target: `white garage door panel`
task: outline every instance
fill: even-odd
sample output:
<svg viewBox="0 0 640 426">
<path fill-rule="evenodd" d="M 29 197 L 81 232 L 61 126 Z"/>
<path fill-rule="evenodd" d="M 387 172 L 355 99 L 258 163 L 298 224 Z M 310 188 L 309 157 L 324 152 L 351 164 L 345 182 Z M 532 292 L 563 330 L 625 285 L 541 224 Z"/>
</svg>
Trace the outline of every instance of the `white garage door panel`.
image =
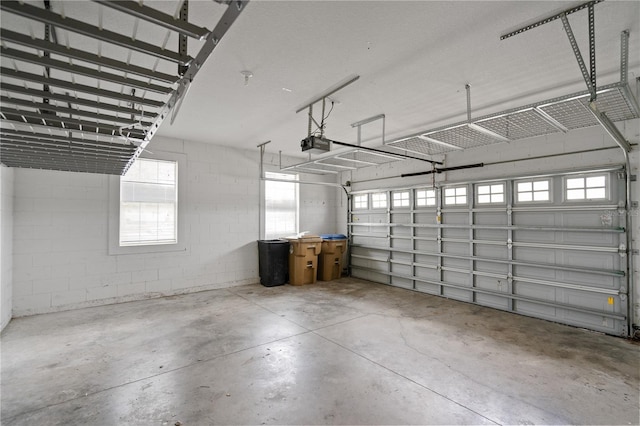
<svg viewBox="0 0 640 426">
<path fill-rule="evenodd" d="M 476 303 L 481 305 L 490 307 L 504 310 L 508 309 L 509 305 L 509 300 L 503 297 L 495 296 L 487 294 L 477 293 L 476 296 Z"/>
<path fill-rule="evenodd" d="M 390 247 L 390 251 L 374 254 L 380 259 L 390 256 L 390 262 L 352 260 L 352 271 L 360 276 L 367 271 L 387 271 L 386 275 L 378 275 L 378 281 L 442 296 L 618 335 L 629 335 L 627 260 L 619 254 L 620 245 L 625 243 L 626 213 L 616 206 L 624 205 L 624 179 L 618 179 L 619 166 L 595 171 L 575 172 L 474 183 L 444 185 L 436 190 L 436 203 L 441 209 L 441 224 L 437 223 L 438 208 L 426 209 L 414 206 L 414 190 L 410 189 L 412 210 L 390 210 L 384 214 L 369 214 L 368 220 L 390 220 L 389 226 L 369 227 L 369 235 L 379 236 L 388 232 L 385 238 L 352 237 L 352 253 L 362 253 L 358 244 L 367 247 Z M 566 189 L 568 180 L 589 185 L 596 181 L 588 177 L 606 176 L 606 198 L 595 200 L 566 200 L 577 194 Z M 479 204 L 475 201 L 488 200 L 485 192 L 481 199 L 473 191 L 495 184 L 504 184 L 504 202 Z M 519 183 L 546 180 L 550 183 L 547 201 L 533 201 L 533 192 L 527 194 L 526 185 L 518 187 Z M 466 187 L 466 204 L 443 206 L 443 194 L 448 187 Z M 365 228 L 351 221 L 350 232 Z"/>
</svg>

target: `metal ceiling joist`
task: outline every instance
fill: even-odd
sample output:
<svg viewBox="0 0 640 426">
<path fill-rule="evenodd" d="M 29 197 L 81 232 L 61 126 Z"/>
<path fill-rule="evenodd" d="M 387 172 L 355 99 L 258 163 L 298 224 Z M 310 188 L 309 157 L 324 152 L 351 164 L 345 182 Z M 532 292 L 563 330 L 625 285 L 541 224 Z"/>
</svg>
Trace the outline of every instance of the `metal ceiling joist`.
<svg viewBox="0 0 640 426">
<path fill-rule="evenodd" d="M 65 117 L 61 117 L 54 114 L 49 114 L 36 111 L 19 110 L 6 107 L 3 104 L 0 108 L 0 113 L 8 118 L 11 117 L 22 117 L 35 119 L 50 124 L 50 122 L 61 123 L 60 127 L 69 129 L 76 127 L 85 129 L 95 129 L 96 133 L 108 134 L 119 133 L 120 127 L 112 124 L 101 123 Z"/>
<path fill-rule="evenodd" d="M 95 138 L 91 139 L 85 139 L 66 136 L 47 134 L 36 132 L 21 132 L 11 129 L 4 129 L 0 129 L 0 134 L 4 144 L 4 140 L 17 140 L 32 141 L 36 142 L 41 141 L 46 141 L 47 143 L 76 144 L 79 146 L 85 146 L 97 149 L 100 148 L 117 151 L 133 152 L 135 150 L 135 146 L 112 141 L 111 142 Z"/>
<path fill-rule="evenodd" d="M 165 14 L 153 8 L 145 6 L 140 3 L 134 1 L 122 0 L 115 1 L 111 0 L 92 0 L 95 2 L 107 7 L 115 9 L 135 17 L 152 23 L 170 30 L 175 31 L 183 35 L 197 39 L 202 39 L 209 33 L 208 29 L 177 19 L 170 15 Z"/>
<path fill-rule="evenodd" d="M 41 75 L 18 71 L 4 67 L 0 67 L 0 73 L 3 77 L 43 84 L 44 85 L 62 88 L 75 92 L 84 93 L 100 97 L 110 98 L 128 103 L 157 107 L 163 106 L 163 102 L 141 97 L 107 90 L 53 78 Z"/>
<path fill-rule="evenodd" d="M 62 7 L 55 9 L 55 1 L 45 0 L 43 9 L 35 2 L 3 0 L 0 4 L 3 13 L 21 16 L 30 21 L 24 28 L 0 29 L 1 55 L 13 61 L 13 67 L 0 66 L 1 87 L 0 104 L 0 161 L 10 167 L 24 167 L 111 174 L 123 174 L 144 149 L 169 113 L 175 116 L 192 80 L 220 40 L 249 2 L 236 0 L 227 3 L 226 9 L 212 31 L 188 22 L 188 0 L 180 0 L 180 16 L 171 16 L 138 2 L 130 1 L 109 2 L 96 0 L 94 7 L 99 17 L 99 27 L 65 15 Z M 102 18 L 103 6 L 134 18 L 133 33 L 129 35 L 104 29 Z M 165 41 L 162 47 L 135 39 L 139 20 L 149 22 L 144 31 L 155 31 L 156 39 Z M 128 50 L 126 62 L 102 56 L 102 41 Z M 97 52 L 86 49 L 87 44 L 83 37 L 66 38 L 66 45 L 58 44 L 60 34 L 56 35 L 56 28 L 98 40 Z M 206 40 L 195 59 L 187 55 L 186 42 L 188 37 Z M 170 74 L 157 70 L 161 60 L 179 64 L 180 73 Z M 165 48 L 171 32 L 176 31 L 181 42 L 176 51 Z M 149 58 L 131 58 L 132 51 L 156 57 L 153 67 L 140 66 Z M 36 38 L 32 22 L 44 24 L 44 37 Z M 106 29 L 117 27 L 106 21 Z M 41 67 L 41 71 L 32 71 L 34 65 Z M 52 10 L 61 10 L 60 15 Z"/>
<path fill-rule="evenodd" d="M 175 108 L 179 107 L 180 103 L 188 90 L 191 82 L 199 71 L 204 63 L 213 51 L 219 42 L 249 3 L 249 0 L 234 0 L 229 3 L 224 13 L 212 31 L 207 36 L 204 44 L 184 74 L 177 88 L 173 91 L 169 100 L 159 113 L 153 124 L 148 130 L 143 143 L 140 146 L 127 167 L 127 169 L 144 150 L 170 112 Z"/>
<path fill-rule="evenodd" d="M 92 38 L 150 55 L 165 60 L 185 65 L 189 63 L 192 58 L 181 56 L 175 52 L 161 48 L 157 46 L 131 38 L 121 34 L 96 27 L 81 21 L 67 17 L 63 17 L 53 12 L 13 0 L 4 0 L 0 2 L 0 9 L 21 16 L 48 24 Z"/>
<path fill-rule="evenodd" d="M 86 118 L 91 118 L 97 121 L 106 122 L 110 124 L 118 123 L 128 125 L 137 123 L 141 123 L 144 126 L 150 125 L 150 122 L 141 122 L 131 119 L 130 116 L 127 118 L 103 114 L 78 109 L 62 107 L 48 103 L 38 103 L 23 99 L 11 98 L 4 96 L 0 96 L 0 103 L 3 105 L 13 105 L 36 109 L 42 112 L 54 112 L 57 114 L 65 114 L 74 115 Z"/>
<path fill-rule="evenodd" d="M 34 64 L 69 72 L 73 74 L 77 74 L 126 86 L 134 87 L 162 94 L 167 94 L 171 92 L 171 87 L 162 86 L 145 82 L 115 74 L 102 71 L 49 58 L 45 56 L 41 57 L 37 55 L 14 49 L 3 47 L 0 51 L 3 56 L 23 61 Z"/>
<path fill-rule="evenodd" d="M 33 38 L 27 35 L 4 29 L 0 29 L 0 39 L 10 42 L 42 51 L 55 54 L 90 63 L 96 65 L 113 69 L 139 76 L 172 84 L 180 78 L 176 75 L 167 74 L 108 58 L 100 55 L 96 55 L 79 49 L 63 46 L 54 42 Z"/>
<path fill-rule="evenodd" d="M 27 88 L 10 84 L 2 84 L 1 90 L 33 97 L 41 99 L 47 98 L 51 100 L 55 100 L 74 105 L 80 105 L 101 110 L 105 110 L 123 114 L 138 116 L 143 115 L 148 118 L 153 119 L 158 115 L 134 108 L 124 107 L 108 103 L 94 101 L 78 97 L 50 92 L 46 92 L 39 90 Z"/>
</svg>

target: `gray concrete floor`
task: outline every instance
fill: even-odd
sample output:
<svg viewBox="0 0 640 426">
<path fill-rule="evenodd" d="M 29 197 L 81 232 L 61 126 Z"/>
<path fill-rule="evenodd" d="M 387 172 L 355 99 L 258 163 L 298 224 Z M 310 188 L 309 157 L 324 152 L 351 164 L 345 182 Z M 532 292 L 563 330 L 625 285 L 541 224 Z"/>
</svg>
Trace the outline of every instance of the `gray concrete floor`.
<svg viewBox="0 0 640 426">
<path fill-rule="evenodd" d="M 218 424 L 639 424 L 640 346 L 635 343 L 574 328 L 350 278 L 300 287 L 284 286 L 269 288 L 255 285 L 15 319 L 1 336 L 1 421 L 7 425 L 92 424 L 191 425 Z"/>
</svg>

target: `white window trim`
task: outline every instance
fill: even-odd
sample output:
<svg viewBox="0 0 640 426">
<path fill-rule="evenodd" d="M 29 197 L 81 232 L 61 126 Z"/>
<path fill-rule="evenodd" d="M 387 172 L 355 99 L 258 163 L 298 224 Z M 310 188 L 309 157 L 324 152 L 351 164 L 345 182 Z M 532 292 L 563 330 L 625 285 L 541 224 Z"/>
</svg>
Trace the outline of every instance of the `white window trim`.
<svg viewBox="0 0 640 426">
<path fill-rule="evenodd" d="M 110 176 L 109 183 L 109 215 L 108 238 L 108 255 L 115 255 L 141 254 L 152 253 L 179 252 L 187 252 L 189 247 L 188 240 L 189 237 L 186 231 L 187 199 L 186 195 L 187 189 L 187 179 L 186 175 L 187 163 L 187 158 L 185 154 L 168 152 L 163 152 L 154 150 L 153 154 L 144 151 L 140 158 L 173 161 L 177 162 L 178 168 L 178 204 L 177 208 L 178 222 L 178 230 L 177 228 L 178 242 L 174 244 L 143 245 L 127 246 L 120 246 L 119 242 L 120 212 L 120 176 Z"/>
<path fill-rule="evenodd" d="M 513 185 L 514 199 L 515 203 L 520 204 L 538 204 L 553 203 L 554 197 L 553 189 L 554 187 L 554 179 L 548 178 L 529 178 L 525 179 L 521 179 L 513 181 Z M 533 199 L 535 192 L 543 192 L 533 190 L 533 186 L 536 182 L 540 182 L 545 180 L 548 184 L 548 188 L 547 190 L 549 197 L 547 200 L 537 200 Z M 523 191 L 526 192 L 530 192 L 532 195 L 532 200 L 528 201 L 519 200 L 518 183 L 525 183 L 530 181 L 532 184 L 532 191 Z"/>
<path fill-rule="evenodd" d="M 469 189 L 467 185 L 458 185 L 454 186 L 443 187 L 441 191 L 442 195 L 442 202 L 443 206 L 453 207 L 458 206 L 469 206 Z M 460 195 L 448 196 L 446 194 L 446 189 L 453 189 L 455 190 L 465 188 L 465 203 L 457 203 L 457 197 L 461 197 Z M 446 203 L 447 197 L 456 199 L 456 202 L 452 203 Z"/>
<path fill-rule="evenodd" d="M 300 182 L 299 184 L 300 176 L 297 174 L 288 173 L 277 170 L 272 171 L 265 171 L 264 175 L 264 179 L 261 179 L 261 191 L 260 208 L 261 212 L 260 217 L 261 226 L 260 239 L 267 239 L 266 228 L 266 182 L 271 179 L 276 179 L 276 177 L 270 177 L 267 175 L 286 175 L 294 177 L 289 181 L 296 184 L 296 217 L 295 232 L 292 234 L 296 234 L 300 232 Z"/>
<path fill-rule="evenodd" d="M 371 205 L 371 209 L 373 210 L 377 210 L 388 209 L 389 207 L 390 199 L 389 201 L 389 196 L 387 192 L 375 192 L 370 194 Z M 374 195 L 378 195 L 376 194 L 383 194 L 385 197 L 385 201 L 384 206 L 374 206 L 375 201 L 374 200 Z"/>
<path fill-rule="evenodd" d="M 394 209 L 398 208 L 399 209 L 406 209 L 411 207 L 411 191 L 407 190 L 405 191 L 396 191 L 392 192 L 391 199 L 391 204 Z M 396 194 L 400 195 L 401 194 L 406 194 L 407 196 L 407 200 L 406 198 L 407 204 L 405 205 L 396 205 Z M 400 203 L 403 201 L 403 197 L 398 200 Z"/>
<path fill-rule="evenodd" d="M 365 210 L 369 209 L 369 194 L 355 194 L 353 198 L 353 210 Z M 359 197 L 364 197 L 366 206 L 364 207 L 357 207 L 356 204 L 356 198 L 358 198 Z"/>
<path fill-rule="evenodd" d="M 594 202 L 611 201 L 611 182 L 612 178 L 610 173 L 588 173 L 590 174 L 570 175 L 564 176 L 562 181 L 563 201 L 566 203 L 577 203 Z M 604 176 L 605 180 L 604 191 L 605 189 L 605 197 L 601 198 L 590 198 L 586 197 L 586 192 L 587 188 L 586 183 L 586 179 L 593 177 L 597 177 L 600 176 Z M 585 198 L 577 199 L 567 199 L 567 181 L 570 179 L 574 179 L 576 178 L 581 178 L 585 180 Z"/>
<path fill-rule="evenodd" d="M 436 208 L 438 201 L 437 196 L 438 198 L 438 192 L 436 188 L 417 188 L 414 192 L 414 199 L 415 207 L 421 209 L 432 208 Z M 433 197 L 430 197 L 425 193 L 425 198 L 418 198 L 418 192 L 423 190 L 427 194 L 429 191 L 433 192 Z M 419 205 L 418 203 L 420 199 L 424 199 L 425 203 L 424 205 Z M 433 204 L 428 204 L 428 200 L 433 200 Z"/>
<path fill-rule="evenodd" d="M 507 200 L 507 186 L 505 182 L 491 182 L 489 183 L 475 184 L 474 190 L 475 196 L 475 203 L 481 205 L 502 205 L 506 204 Z M 490 199 L 491 199 L 493 195 L 497 195 L 501 193 L 503 197 L 503 201 L 498 201 L 480 202 L 479 199 L 480 195 L 489 195 Z M 502 185 L 502 192 L 500 193 L 496 192 L 496 193 L 492 192 L 491 187 L 495 185 Z M 485 186 L 489 186 L 489 193 L 485 194 L 479 194 L 478 189 Z"/>
</svg>

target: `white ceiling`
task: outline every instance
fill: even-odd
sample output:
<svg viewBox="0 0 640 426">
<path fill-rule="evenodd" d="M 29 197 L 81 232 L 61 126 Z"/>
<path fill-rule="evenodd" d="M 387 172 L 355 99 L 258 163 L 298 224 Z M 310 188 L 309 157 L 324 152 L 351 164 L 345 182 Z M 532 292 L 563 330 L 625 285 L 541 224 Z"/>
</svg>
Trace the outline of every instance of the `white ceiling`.
<svg viewBox="0 0 640 426">
<path fill-rule="evenodd" d="M 500 35 L 521 25 L 580 3 L 541 1 L 259 1 L 253 0 L 227 34 L 196 78 L 174 124 L 164 123 L 158 135 L 254 149 L 259 143 L 271 140 L 266 150 L 303 157 L 298 142 L 307 135 L 307 116 L 295 111 L 340 82 L 359 74 L 360 79 L 332 96 L 338 103 L 327 122 L 327 137 L 354 144 L 358 134 L 349 124 L 380 114 L 386 114 L 386 140 L 466 119 L 466 97 L 464 85 L 470 83 L 473 116 L 477 116 L 587 89 L 560 19 L 501 42 Z M 630 79 L 640 75 L 640 1 L 606 1 L 595 6 L 596 40 L 598 86 L 618 81 L 620 66 L 620 32 L 627 28 L 630 32 Z M 588 65 L 587 9 L 568 16 Z M 380 145 L 381 122 L 364 126 L 363 133 L 371 146 Z M 250 70 L 254 75 L 246 86 L 241 70 Z M 321 103 L 314 108 L 318 120 Z"/>
</svg>

